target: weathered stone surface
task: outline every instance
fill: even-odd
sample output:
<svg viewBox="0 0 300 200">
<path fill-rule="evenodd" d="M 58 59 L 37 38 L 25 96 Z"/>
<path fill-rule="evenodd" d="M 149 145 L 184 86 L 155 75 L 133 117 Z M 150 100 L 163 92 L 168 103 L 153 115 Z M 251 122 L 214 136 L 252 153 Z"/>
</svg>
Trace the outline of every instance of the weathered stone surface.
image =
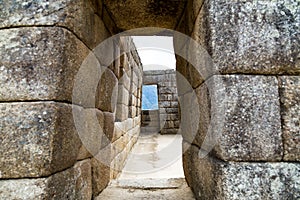
<svg viewBox="0 0 300 200">
<path fill-rule="evenodd" d="M 93 193 L 93 197 L 97 196 L 102 191 L 106 188 L 110 180 L 110 169 L 111 157 L 110 159 L 111 151 L 111 147 L 109 144 L 108 146 L 101 150 L 98 155 L 91 159 L 92 169 L 92 183 Z"/>
<path fill-rule="evenodd" d="M 106 69 L 102 75 L 100 80 L 99 83 L 98 91 L 96 96 L 96 100 L 97 108 L 98 108 L 103 111 L 114 112 L 116 108 L 116 106 L 118 95 L 118 80 L 112 71 L 108 69 Z"/>
<path fill-rule="evenodd" d="M 106 29 L 100 17 L 95 13 L 99 12 L 102 6 L 101 1 L 87 0 L 89 1 L 81 0 L 53 0 L 51 3 L 45 0 L 30 0 L 11 2 L 13 1 L 5 0 L 0 4 L 0 28 L 24 26 L 38 26 L 45 25 L 49 26 L 53 25 L 65 27 L 74 33 L 88 46 L 92 49 L 102 41 L 110 36 L 110 34 Z"/>
<path fill-rule="evenodd" d="M 119 81 L 119 84 L 121 84 L 126 88 L 124 89 L 130 90 L 130 79 L 127 74 L 123 68 L 121 68 L 122 74 L 122 75 Z"/>
<path fill-rule="evenodd" d="M 47 195 L 45 190 L 46 186 L 45 180 L 43 179 L 21 179 L 15 180 L 11 179 L 13 180 L 1 180 L 0 183 L 0 198 L 3 199 L 18 199 L 22 200 L 23 199 L 27 199 L 31 200 L 35 199 L 39 200 L 46 199 Z"/>
<path fill-rule="evenodd" d="M 102 16 L 103 21 L 108 28 L 108 30 L 109 30 L 111 34 L 119 32 L 119 30 L 116 24 L 112 18 L 106 7 L 106 6 L 103 5 Z"/>
<path fill-rule="evenodd" d="M 0 180 L 0 199 L 21 199 L 32 200 L 36 199 L 40 200 L 45 199 L 92 199 L 91 171 L 91 167 L 90 160 L 84 160 L 86 161 L 77 162 L 75 166 L 62 172 L 53 175 L 47 178 L 29 179 L 22 179 Z"/>
<path fill-rule="evenodd" d="M 118 88 L 118 100 L 117 102 L 121 104 L 128 105 L 129 105 L 129 93 L 127 89 L 122 85 L 119 85 Z"/>
<path fill-rule="evenodd" d="M 89 157 L 97 155 L 101 148 L 102 137 L 103 139 L 105 135 L 105 116 L 100 110 L 96 109 L 85 109 L 81 108 L 74 111 L 73 110 L 73 115 L 76 120 L 75 120 L 77 132 L 78 132 L 82 145 L 78 154 L 77 159 L 77 160 L 81 160 Z"/>
<path fill-rule="evenodd" d="M 65 169 L 71 166 L 75 163 L 79 148 L 81 144 L 77 134 L 72 116 L 72 107 L 67 104 L 50 102 L 38 102 L 34 103 L 0 103 L 0 114 L 1 118 L 0 127 L 0 137 L 1 145 L 0 150 L 1 154 L 0 163 L 0 178 L 11 178 L 34 177 L 46 176 Z M 77 109 L 75 105 L 73 109 Z"/>
<path fill-rule="evenodd" d="M 115 122 L 114 125 L 114 140 L 118 139 L 119 138 L 124 134 L 126 133 L 125 127 L 123 122 Z"/>
<path fill-rule="evenodd" d="M 300 2 L 295 0 L 287 0 L 271 1 L 258 0 L 249 2 L 220 0 L 216 1 L 206 1 L 200 14 L 202 19 L 201 24 L 193 31 L 205 34 L 199 39 L 208 41 L 206 47 L 211 54 L 214 62 L 221 73 L 243 73 L 276 74 L 280 73 L 299 74 L 300 72 L 299 58 L 300 50 L 299 31 L 300 21 L 300 12 L 299 10 Z"/>
<path fill-rule="evenodd" d="M 184 127 L 185 123 L 188 125 L 189 121 L 182 122 L 183 127 L 182 132 L 183 136 L 187 141 L 192 142 L 207 151 L 211 151 L 219 158 L 223 160 L 234 161 L 273 161 L 282 159 L 283 152 L 278 87 L 278 82 L 276 77 L 268 76 L 225 75 L 223 76 L 214 76 L 196 90 L 198 101 L 190 97 L 190 101 L 185 103 L 187 107 L 181 107 L 182 114 L 190 116 L 190 124 L 185 131 Z M 191 135 L 197 130 L 198 130 L 198 135 Z M 196 106 L 200 107 L 198 111 L 194 108 Z M 200 116 L 198 122 L 195 116 Z M 182 118 L 187 118 L 183 115 Z"/>
<path fill-rule="evenodd" d="M 0 86 L 0 97 L 1 101 L 28 100 L 52 100 L 71 101 L 72 89 L 75 75 L 82 62 L 89 52 L 85 45 L 81 42 L 73 35 L 68 31 L 61 28 L 49 27 L 28 28 L 16 28 L 0 30 L 0 37 L 2 38 L 0 42 Z"/>
<path fill-rule="evenodd" d="M 92 156 L 92 155 L 84 145 L 82 145 L 79 150 L 77 157 L 77 161 L 80 161 L 85 159 L 93 157 Z"/>
<path fill-rule="evenodd" d="M 92 177 L 91 160 L 89 159 L 83 161 L 77 162 L 73 168 L 74 168 L 74 172 L 75 188 L 75 199 L 87 199 L 87 200 L 92 198 Z"/>
<path fill-rule="evenodd" d="M 114 20 L 117 26 L 121 30 L 128 30 L 136 28 L 149 27 L 159 27 L 171 29 L 174 29 L 184 9 L 185 1 L 174 1 L 170 2 L 158 1 L 140 1 L 132 0 L 124 2 L 114 1 L 105 0 L 104 3 L 109 12 Z M 125 20 L 124 16 L 127 16 Z"/>
<path fill-rule="evenodd" d="M 105 138 L 106 136 L 109 140 L 109 141 L 113 142 L 114 140 L 115 139 L 113 133 L 114 135 L 114 127 L 115 117 L 113 113 L 105 112 L 104 113 L 104 130 Z"/>
<path fill-rule="evenodd" d="M 283 76 L 279 78 L 280 82 L 280 87 L 279 85 L 280 91 L 281 109 L 283 133 L 284 149 L 284 160 L 289 161 L 300 161 L 300 126 L 299 128 L 300 122 L 300 77 L 292 76 Z"/>
<path fill-rule="evenodd" d="M 129 108 L 129 107 L 123 104 L 117 104 L 116 117 L 117 121 L 123 121 L 127 119 L 128 118 Z"/>
<path fill-rule="evenodd" d="M 207 157 L 200 159 L 199 154 L 199 150 L 196 146 L 191 146 L 187 143 L 183 146 L 186 150 L 184 156 L 184 168 L 188 176 L 186 176 L 188 182 L 195 194 L 197 199 L 277 199 L 298 199 L 300 195 L 300 165 L 297 163 L 286 163 L 282 162 L 264 163 L 238 162 L 223 162 L 215 158 Z"/>
<path fill-rule="evenodd" d="M 114 70 L 115 66 L 114 65 L 114 60 L 120 55 L 118 55 L 120 50 L 118 45 L 115 43 L 116 38 L 111 38 L 107 40 L 105 40 L 95 47 L 93 50 L 98 59 L 101 64 L 102 65 L 110 69 L 115 72 L 117 70 Z"/>
<path fill-rule="evenodd" d="M 70 79 L 71 78 L 75 80 L 71 80 L 74 86 L 73 85 L 72 94 L 72 103 L 80 105 L 86 108 L 94 108 L 98 106 L 99 102 L 99 96 L 97 95 L 102 95 L 104 94 L 99 94 L 100 89 L 105 90 L 104 86 L 100 87 L 100 86 L 99 82 L 104 75 L 105 71 L 105 67 L 102 67 L 99 62 L 96 56 L 91 52 L 85 57 L 85 58 L 82 63 L 81 62 L 80 68 L 76 74 L 70 75 Z"/>
<path fill-rule="evenodd" d="M 129 139 L 128 134 L 126 134 L 122 136 L 111 144 L 112 150 L 111 155 L 112 159 L 118 154 L 125 149 L 126 146 L 129 141 L 130 137 Z"/>
<path fill-rule="evenodd" d="M 172 199 L 181 200 L 193 200 L 195 199 L 193 194 L 189 187 L 188 187 L 185 182 L 181 187 L 175 188 L 170 187 L 168 188 L 157 189 L 145 188 L 147 189 L 135 187 L 129 188 L 126 186 L 122 187 L 110 186 L 101 193 L 96 199 L 97 200 L 108 200 L 106 199 L 115 200 L 119 200 L 121 196 L 123 200 L 124 199 L 131 200 L 141 199 L 162 200 L 174 200 Z M 160 184 L 157 180 L 153 181 L 152 179 L 151 182 L 155 185 L 154 187 Z"/>
<path fill-rule="evenodd" d="M 200 120 L 208 116 L 200 111 L 201 107 L 199 105 L 198 99 L 196 93 L 194 92 L 190 92 L 192 93 L 187 93 L 183 95 L 181 95 L 179 99 L 180 109 L 181 118 L 180 131 L 184 139 L 185 140 L 190 142 L 190 143 L 194 142 L 196 144 L 201 144 L 201 142 L 198 142 L 201 131 L 207 127 L 201 127 L 203 128 L 199 129 L 199 123 L 203 124 L 202 125 L 202 126 L 207 124 L 208 123 L 204 123 Z M 207 102 L 206 99 L 202 98 L 201 99 L 202 102 L 205 103 Z M 199 130 L 200 134 L 198 132 Z M 207 107 L 202 107 L 205 108 Z M 210 112 L 205 112 L 208 113 Z M 209 122 L 209 117 L 208 120 Z"/>
</svg>

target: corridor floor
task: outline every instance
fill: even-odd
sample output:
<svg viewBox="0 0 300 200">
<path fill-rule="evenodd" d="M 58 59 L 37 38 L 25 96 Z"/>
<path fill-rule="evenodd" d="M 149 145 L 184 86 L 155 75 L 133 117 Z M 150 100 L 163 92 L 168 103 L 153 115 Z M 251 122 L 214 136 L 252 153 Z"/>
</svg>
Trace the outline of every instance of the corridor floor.
<svg viewBox="0 0 300 200">
<path fill-rule="evenodd" d="M 183 138 L 179 135 L 164 135 L 147 133 L 143 133 L 139 138 L 131 153 L 123 170 L 118 179 L 111 181 L 110 185 L 95 199 L 98 200 L 129 200 L 133 199 L 170 200 L 176 199 L 177 200 L 194 200 L 194 195 L 186 183 L 182 167 L 182 157 L 181 159 L 182 150 L 181 143 Z"/>
</svg>

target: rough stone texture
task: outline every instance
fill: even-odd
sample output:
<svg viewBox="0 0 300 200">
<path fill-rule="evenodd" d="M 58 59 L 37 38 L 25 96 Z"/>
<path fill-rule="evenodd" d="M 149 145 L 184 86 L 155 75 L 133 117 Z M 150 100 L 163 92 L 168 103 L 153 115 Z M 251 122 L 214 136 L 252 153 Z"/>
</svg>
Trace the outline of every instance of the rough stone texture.
<svg viewBox="0 0 300 200">
<path fill-rule="evenodd" d="M 96 101 L 97 107 L 98 108 L 103 111 L 114 112 L 116 108 L 117 99 L 118 95 L 118 80 L 112 71 L 108 69 L 106 69 L 102 75 L 100 80 L 96 97 Z"/>
<path fill-rule="evenodd" d="M 110 36 L 101 19 L 102 15 L 102 4 L 100 0 L 85 1 L 81 0 L 70 1 L 66 0 L 49 2 L 35 1 L 12 2 L 4 1 L 0 6 L 0 37 L 4 40 L 0 40 L 0 75 L 1 79 L 0 100 L 4 102 L 16 101 L 16 103 L 0 103 L 1 127 L 1 140 L 0 179 L 30 178 L 32 179 L 4 180 L 0 183 L 0 198 L 7 199 L 89 199 L 96 196 L 106 187 L 110 180 L 112 159 L 116 160 L 117 169 L 121 169 L 139 133 L 140 125 L 140 112 L 142 72 L 142 66 L 131 37 L 112 40 L 91 51 L 97 44 Z M 127 77 L 124 86 L 127 90 L 128 96 L 120 95 L 129 102 L 124 105 L 127 110 L 123 125 L 130 136 L 124 136 L 122 142 L 110 144 L 121 137 L 120 133 L 115 135 L 114 126 L 118 93 L 118 80 L 124 73 Z M 121 66 L 121 60 L 113 61 L 113 58 L 120 55 L 120 47 L 127 51 L 125 64 Z M 51 101 L 70 102 L 81 106 L 73 106 L 78 115 L 72 116 L 72 106 L 64 103 L 56 103 Z M 103 18 L 107 19 L 108 13 L 105 7 Z M 121 72 L 124 66 L 128 66 L 128 71 Z M 92 159 L 85 164 L 87 157 Z M 117 150 L 113 156 L 111 150 Z M 74 91 L 74 83 L 78 90 Z M 83 160 L 76 164 L 76 160 Z M 75 130 L 74 121 L 77 126 Z"/>
<path fill-rule="evenodd" d="M 47 102 L 37 103 L 0 103 L 0 114 L 1 118 L 0 127 L 0 137 L 1 145 L 0 150 L 1 154 L 0 163 L 0 178 L 16 178 L 48 176 L 53 173 L 63 170 L 71 166 L 75 163 L 79 148 L 81 144 L 76 131 L 72 115 L 72 107 L 66 104 L 51 102 Z"/>
<path fill-rule="evenodd" d="M 129 105 L 129 94 L 128 89 L 127 89 L 122 85 L 124 84 L 120 84 L 118 88 L 118 101 L 116 101 L 120 104 Z"/>
<path fill-rule="evenodd" d="M 291 75 L 300 73 L 299 57 L 300 42 L 299 38 L 300 30 L 300 2 L 295 0 L 263 1 L 265 0 L 246 1 L 220 0 L 196 1 L 190 0 L 187 4 L 186 10 L 178 24 L 177 30 L 192 37 L 198 44 L 191 40 L 182 40 L 179 33 L 174 35 L 174 50 L 178 53 L 176 67 L 181 76 L 177 76 L 178 89 L 181 114 L 181 130 L 184 140 L 197 146 L 193 156 L 185 155 L 184 164 L 185 174 L 190 186 L 192 186 L 197 199 L 299 199 L 299 163 L 274 163 L 274 161 L 299 161 L 299 117 L 298 102 L 299 90 L 298 77 L 279 76 L 279 88 L 276 76 L 283 74 Z M 242 74 L 240 75 L 210 77 L 213 73 L 218 74 Z M 205 48 L 211 56 L 209 59 L 197 44 Z M 209 87 L 204 84 L 214 83 L 217 85 Z M 203 74 L 198 74 L 197 69 L 203 69 Z M 199 151 L 200 146 L 209 152 Z M 208 153 L 209 158 L 199 159 Z M 265 74 L 269 76 L 257 76 L 253 74 Z M 226 87 L 222 88 L 215 87 L 221 84 Z M 273 161 L 265 163 L 260 163 L 256 161 Z M 189 64 L 182 57 L 189 58 Z M 247 163 L 254 160 L 256 163 Z M 202 56 L 196 56 L 202 52 Z M 241 75 L 248 74 L 253 76 Z"/>
<path fill-rule="evenodd" d="M 300 77 L 292 76 L 283 76 L 279 78 L 280 86 L 279 85 L 280 91 L 281 109 L 283 133 L 284 149 L 284 160 L 289 161 L 300 161 L 300 115 L 299 116 L 300 110 Z"/>
<path fill-rule="evenodd" d="M 130 153 L 133 146 L 137 141 L 137 139 L 140 133 L 140 125 L 136 125 L 132 124 L 130 128 L 126 128 L 128 129 L 128 131 L 111 145 L 111 152 L 112 152 L 111 156 L 112 160 L 111 167 L 112 171 L 111 172 L 111 177 L 112 179 L 116 179 L 118 177 L 125 165 L 125 162 Z"/>
<path fill-rule="evenodd" d="M 122 169 L 132 147 L 135 143 L 136 139 L 140 132 L 140 118 L 141 113 L 137 111 L 142 105 L 137 103 L 141 101 L 141 95 L 140 95 L 142 79 L 142 66 L 139 58 L 136 54 L 135 48 L 132 39 L 129 37 L 120 37 L 120 49 L 126 53 L 121 54 L 120 58 L 119 69 L 113 72 L 117 71 L 116 77 L 109 69 L 109 77 L 114 77 L 99 83 L 99 88 L 105 86 L 109 92 L 108 98 L 104 97 L 103 92 L 99 93 L 99 97 L 104 99 L 100 105 L 105 105 L 105 110 L 110 112 L 104 112 L 104 132 L 105 134 L 102 139 L 102 148 L 110 153 L 101 151 L 104 158 L 101 157 L 101 153 L 97 154 L 100 156 L 99 160 L 100 164 L 94 164 L 95 176 L 93 179 L 95 183 L 93 191 L 94 196 L 100 193 L 107 185 L 110 179 L 113 179 L 117 177 Z M 114 107 L 115 105 L 116 109 L 107 110 L 109 106 Z M 105 61 L 109 62 L 109 58 Z M 95 51 L 97 53 L 99 49 Z"/>
<path fill-rule="evenodd" d="M 104 148 L 100 151 L 98 155 L 91 159 L 92 171 L 92 183 L 93 197 L 97 196 L 102 191 L 106 188 L 110 180 L 110 171 L 111 171 L 110 167 L 111 159 L 110 160 L 111 152 L 111 148 L 109 144 L 108 146 Z"/>
<path fill-rule="evenodd" d="M 201 19 L 194 29 L 194 38 L 206 47 L 209 52 L 212 56 L 214 62 L 221 73 L 240 73 L 279 74 L 283 73 L 296 74 L 300 73 L 299 57 L 300 53 L 300 42 L 299 38 L 300 30 L 299 28 L 300 24 L 300 2 L 296 0 L 285 0 L 271 1 L 257 0 L 249 2 L 244 1 L 222 0 L 214 1 L 210 0 L 204 2 L 199 18 Z"/>
<path fill-rule="evenodd" d="M 171 29 L 175 29 L 177 22 L 181 16 L 185 6 L 185 0 L 181 1 L 173 1 L 169 2 L 159 1 L 143 1 L 131 0 L 124 2 L 120 1 L 116 1 L 104 0 L 104 3 L 119 30 L 128 30 L 136 28 L 151 27 L 159 27 Z M 148 33 L 142 32 L 143 35 Z M 124 20 L 124 16 L 126 16 L 126 20 Z"/>
<path fill-rule="evenodd" d="M 37 0 L 13 1 L 5 0 L 1 2 L 0 9 L 0 28 L 27 26 L 39 26 L 43 25 L 52 26 L 59 26 L 64 27 L 76 34 L 88 47 L 92 49 L 102 41 L 110 36 L 110 34 L 106 29 L 100 17 L 102 5 L 101 1 L 89 0 L 56 0 L 49 2 L 46 0 Z"/>
<path fill-rule="evenodd" d="M 281 162 L 267 163 L 231 162 L 223 162 L 215 158 L 207 157 L 200 159 L 198 148 L 187 143 L 184 143 L 184 149 L 186 150 L 184 154 L 184 169 L 189 176 L 186 177 L 189 185 L 191 186 L 197 199 L 255 199 L 298 199 L 300 196 L 300 165 L 297 163 L 285 163 Z"/>
<path fill-rule="evenodd" d="M 132 181 L 133 180 L 124 181 L 124 183 L 119 184 L 110 186 L 106 189 L 95 200 L 105 200 L 110 199 L 114 200 L 123 199 L 141 199 L 162 200 L 171 200 L 175 199 L 182 200 L 195 200 L 194 196 L 190 188 L 186 184 L 185 179 L 177 180 L 168 180 L 164 179 L 160 180 L 161 179 L 153 180 L 154 179 L 149 180 L 141 179 L 140 181 L 136 180 Z"/>
<path fill-rule="evenodd" d="M 114 130 L 115 124 L 114 126 L 115 118 L 115 117 L 113 113 L 105 112 L 104 115 L 104 120 L 105 118 L 104 124 L 105 122 L 104 126 L 104 130 L 105 136 L 103 137 L 106 137 L 111 142 L 115 141 L 113 140 L 115 139 L 113 133 L 114 135 Z"/>
<path fill-rule="evenodd" d="M 22 199 L 26 200 L 45 199 L 91 199 L 92 195 L 91 184 L 91 167 L 90 160 L 84 160 L 86 161 L 77 162 L 75 166 L 62 172 L 53 175 L 47 178 L 31 179 L 24 179 L 0 180 L 0 199 Z"/>
<path fill-rule="evenodd" d="M 82 161 L 76 163 L 74 167 L 74 175 L 75 173 L 74 179 L 76 184 L 75 187 L 75 199 L 87 199 L 87 200 L 92 198 L 92 175 L 91 160 L 89 159 Z"/>
<path fill-rule="evenodd" d="M 75 121 L 76 125 L 76 129 L 79 135 L 82 145 L 78 154 L 77 159 L 77 160 L 81 160 L 94 156 L 98 154 L 101 148 L 101 147 L 102 138 L 104 138 L 106 132 L 105 125 L 105 114 L 99 110 L 97 109 L 86 109 L 80 108 L 75 111 L 73 111 L 73 116 L 75 115 L 76 120 Z"/>
<path fill-rule="evenodd" d="M 0 30 L 0 37 L 2 38 L 0 42 L 0 83 L 2 87 L 0 89 L 0 97 L 1 101 L 32 100 L 52 100 L 71 101 L 73 84 L 75 75 L 82 62 L 89 52 L 87 48 L 73 35 L 68 31 L 61 28 L 51 27 L 40 27 L 36 28 L 30 27 L 25 28 L 16 28 Z"/>
<path fill-rule="evenodd" d="M 182 113 L 191 116 L 190 125 L 186 127 L 193 130 L 182 128 L 182 134 L 186 141 L 192 142 L 207 151 L 213 150 L 212 153 L 222 160 L 231 161 L 270 161 L 281 160 L 283 155 L 282 135 L 281 128 L 280 110 L 278 88 L 278 82 L 276 77 L 268 76 L 227 75 L 221 76 L 214 76 L 196 90 L 198 101 L 193 98 L 186 102 L 187 107 L 182 107 Z M 198 135 L 190 135 L 197 131 Z M 200 117 L 198 122 L 196 116 Z M 188 123 L 186 120 L 183 124 Z"/>
</svg>

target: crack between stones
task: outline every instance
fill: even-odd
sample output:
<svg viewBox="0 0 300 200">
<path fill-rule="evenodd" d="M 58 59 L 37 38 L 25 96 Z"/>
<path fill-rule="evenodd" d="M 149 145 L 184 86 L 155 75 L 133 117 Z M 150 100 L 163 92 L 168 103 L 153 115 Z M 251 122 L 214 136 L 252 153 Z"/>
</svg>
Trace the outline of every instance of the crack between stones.
<svg viewBox="0 0 300 200">
<path fill-rule="evenodd" d="M 274 161 L 276 160 L 271 161 L 267 160 L 265 161 L 261 160 L 257 161 L 244 161 L 230 160 L 226 160 L 226 161 L 213 155 L 209 155 L 208 153 L 208 157 L 209 157 L 217 161 L 224 163 L 246 163 L 253 164 L 251 163 L 256 164 L 264 164 L 269 163 L 271 164 L 282 163 L 299 164 L 299 163 L 295 161 L 295 162 L 280 160 L 278 160 Z M 190 145 L 195 147 L 200 150 L 201 148 L 197 145 L 192 143 L 192 144 L 189 142 L 185 140 L 182 141 L 184 141 Z"/>
<path fill-rule="evenodd" d="M 177 29 L 181 21 L 182 20 L 183 20 L 185 13 L 185 12 L 187 8 L 188 1 L 186 1 L 184 7 L 183 11 L 178 21 L 174 27 L 174 30 L 178 30 Z"/>
<path fill-rule="evenodd" d="M 281 101 L 280 83 L 280 81 L 279 76 L 276 76 L 276 77 L 278 84 L 278 96 L 280 116 L 280 120 L 281 124 L 280 123 L 281 129 L 281 137 L 282 149 L 282 153 L 281 160 L 284 161 L 285 151 L 284 152 L 285 148 L 284 137 L 283 132 L 284 128 L 283 127 L 284 123 L 283 114 L 284 114 L 283 111 L 283 103 Z"/>
<path fill-rule="evenodd" d="M 64 172 L 73 168 L 77 162 L 78 162 L 80 161 L 76 161 L 73 165 L 69 167 L 58 171 L 49 175 L 47 175 L 36 177 L 26 177 L 10 178 L 2 178 L 1 177 L 0 182 L 2 181 L 17 180 L 27 180 L 25 179 L 29 180 L 34 179 L 34 180 L 45 179 L 50 178 L 52 176 L 56 175 L 56 174 Z"/>
<path fill-rule="evenodd" d="M 42 27 L 47 28 L 61 28 L 66 30 L 73 34 L 77 39 L 81 42 L 91 51 L 93 50 L 83 41 L 82 40 L 79 36 L 70 29 L 69 28 L 65 26 L 61 26 L 56 24 L 51 24 L 53 25 L 19 25 L 7 27 L 4 27 L 0 28 L 0 30 L 5 30 L 21 28 L 38 28 Z"/>
<path fill-rule="evenodd" d="M 141 190 L 161 190 L 176 189 L 180 189 L 180 187 L 174 187 L 176 186 L 172 187 L 143 187 L 127 186 L 116 186 L 116 188 L 128 189 Z"/>
</svg>

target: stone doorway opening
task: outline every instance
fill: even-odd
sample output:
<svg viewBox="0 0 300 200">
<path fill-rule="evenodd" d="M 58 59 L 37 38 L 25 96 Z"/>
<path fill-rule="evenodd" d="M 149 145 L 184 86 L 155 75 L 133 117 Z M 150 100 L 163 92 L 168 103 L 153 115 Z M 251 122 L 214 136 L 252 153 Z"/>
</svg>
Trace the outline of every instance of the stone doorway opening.
<svg viewBox="0 0 300 200">
<path fill-rule="evenodd" d="M 172 188 L 177 189 L 183 186 L 184 190 L 189 190 L 190 197 L 192 194 L 185 181 L 185 176 L 183 171 L 182 154 L 182 137 L 179 131 L 179 123 L 180 125 L 178 98 L 177 90 L 175 64 L 176 66 L 172 37 L 155 37 L 148 36 L 142 37 L 143 41 L 139 41 L 140 38 L 133 37 L 138 52 L 144 69 L 143 74 L 142 100 L 141 121 L 141 131 L 137 142 L 133 148 L 119 177 L 112 181 L 111 185 L 126 188 L 136 188 L 143 189 L 147 188 L 168 189 Z M 160 53 L 162 50 L 155 49 L 154 55 L 148 55 L 148 59 L 144 57 L 146 53 L 139 50 L 144 42 L 154 41 L 158 38 L 161 41 L 167 38 L 166 42 L 174 52 L 167 52 L 167 54 L 171 54 L 173 60 L 168 61 L 168 56 L 161 56 L 159 61 L 155 60 L 153 65 L 153 59 L 157 58 L 158 54 L 166 54 L 166 52 Z M 104 190 L 103 197 L 111 190 L 109 188 Z M 163 66 L 167 61 L 169 66 Z M 146 51 L 150 51 L 148 48 Z"/>
<path fill-rule="evenodd" d="M 139 138 L 128 159 L 120 178 L 150 178 L 154 179 L 171 178 L 184 178 L 182 159 L 182 138 L 179 132 L 179 116 L 178 99 L 176 79 L 176 64 L 173 43 L 173 37 L 165 36 L 134 36 L 133 40 L 143 65 L 143 77 L 141 119 L 141 129 Z M 155 43 L 164 43 L 165 49 L 157 49 Z M 153 44 L 152 48 L 149 44 Z"/>
</svg>

